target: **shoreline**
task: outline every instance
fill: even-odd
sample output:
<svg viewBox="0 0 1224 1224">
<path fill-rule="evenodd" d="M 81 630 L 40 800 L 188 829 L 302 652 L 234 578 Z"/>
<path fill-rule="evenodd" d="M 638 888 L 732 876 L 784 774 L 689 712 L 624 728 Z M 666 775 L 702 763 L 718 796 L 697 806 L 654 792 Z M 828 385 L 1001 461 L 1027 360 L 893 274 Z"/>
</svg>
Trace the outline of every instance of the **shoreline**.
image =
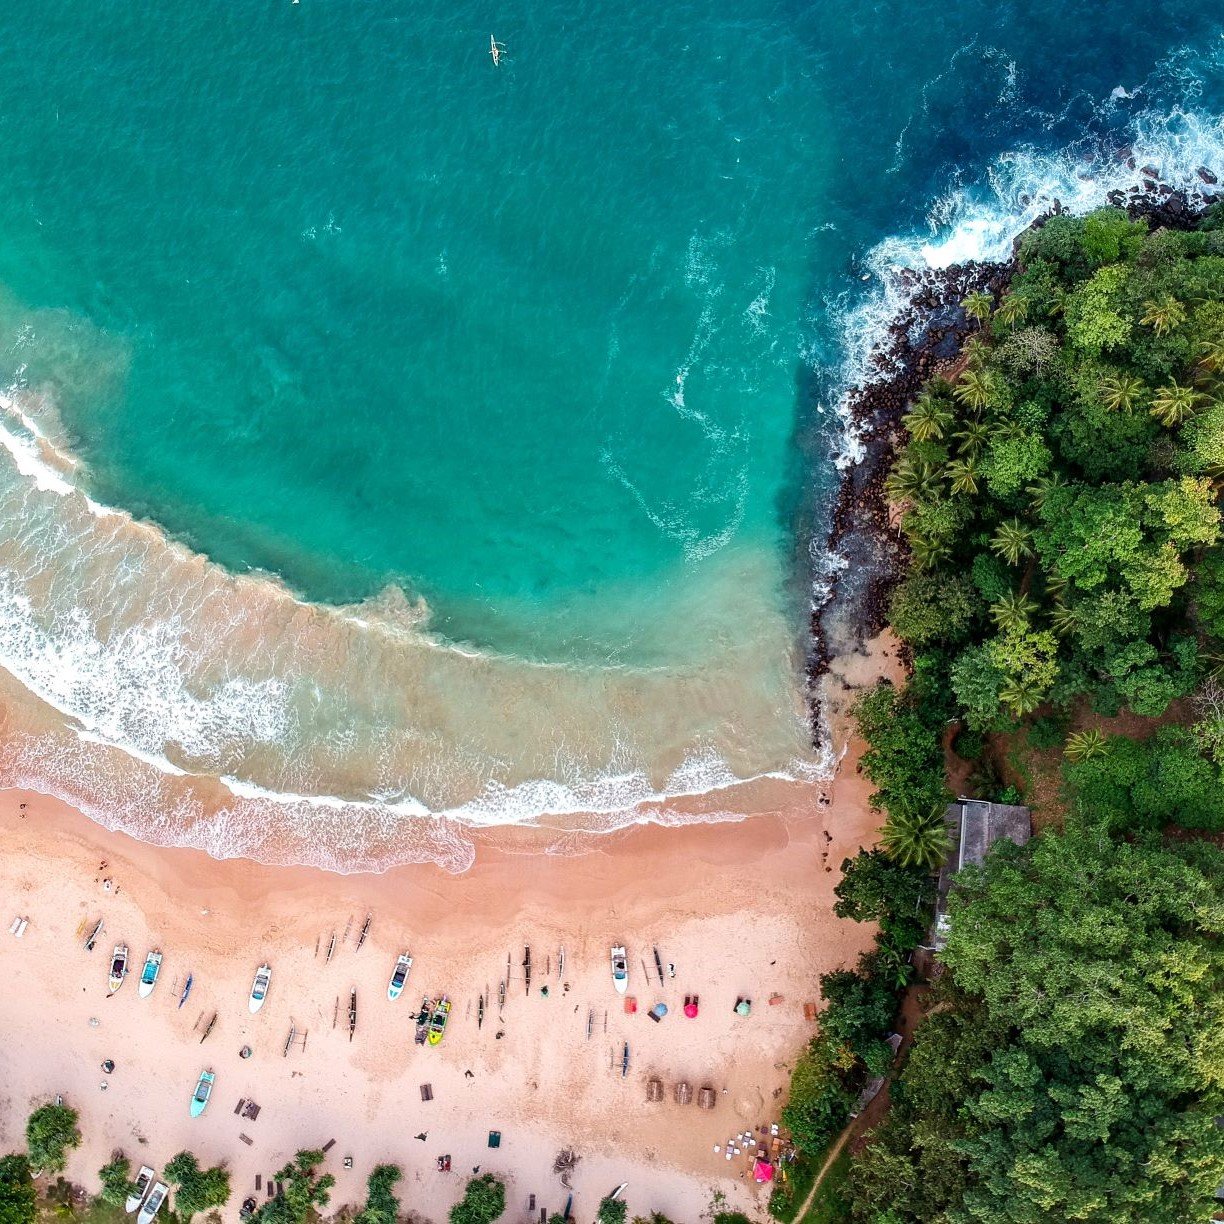
<svg viewBox="0 0 1224 1224">
<path fill-rule="evenodd" d="M 565 1203 L 552 1163 L 558 1150 L 572 1146 L 582 1158 L 572 1179 L 577 1209 L 587 1211 L 613 1185 L 628 1179 L 631 1210 L 695 1221 L 716 1188 L 737 1208 L 761 1220 L 766 1194 L 751 1185 L 744 1161 L 712 1152 L 734 1134 L 778 1121 L 791 1065 L 814 1031 L 804 1005 L 819 1005 L 818 975 L 853 963 L 874 933 L 831 913 L 839 863 L 873 841 L 878 818 L 866 802 L 871 786 L 853 769 L 861 746 L 848 737 L 841 771 L 832 783 L 777 783 L 757 790 L 751 818 L 734 824 L 644 825 L 558 848 L 509 828 L 482 835 L 474 867 L 458 877 L 433 864 L 401 865 L 376 876 L 216 859 L 199 850 L 157 847 L 105 829 L 64 803 L 36 794 L 0 791 L 0 886 L 30 925 L 24 937 L 0 944 L 0 967 L 12 985 L 0 1007 L 10 1052 L 0 1058 L 9 1087 L 0 1115 L 0 1141 L 18 1147 L 28 1111 L 59 1092 L 80 1112 L 84 1146 L 71 1156 L 66 1176 L 91 1190 L 113 1146 L 158 1167 L 183 1146 L 232 1168 L 234 1194 L 224 1218 L 297 1149 L 337 1140 L 326 1167 L 339 1178 L 328 1212 L 364 1198 L 364 1178 L 380 1160 L 403 1165 L 403 1207 L 441 1220 L 473 1166 L 506 1177 L 512 1212 L 534 1195 L 553 1211 Z M 107 999 L 104 968 L 113 943 L 126 943 L 136 973 L 149 946 L 165 952 L 164 980 L 150 1000 L 137 1000 L 134 981 Z M 408 1018 L 422 994 L 446 992 L 455 1004 L 445 1041 L 437 1051 L 413 1046 Z M 898 665 L 892 644 L 883 637 L 868 654 L 842 661 L 841 682 L 854 686 Z M 608 948 L 626 942 L 637 1015 L 624 1015 L 608 980 Z M 217 1095 L 202 1120 L 188 1119 L 186 1101 L 202 1065 L 217 1071 Z M 265 958 L 275 971 L 268 1004 L 256 1018 L 243 1006 L 254 969 Z M 477 1002 L 505 973 L 508 952 L 512 977 L 502 1024 L 493 1005 L 478 1029 Z M 670 1089 L 679 1080 L 717 1090 L 712 1112 L 673 1103 Z M 403 949 L 415 958 L 404 1000 L 386 1001 L 386 977 Z M 551 961 L 550 995 L 525 994 L 519 963 L 529 945 L 538 976 Z M 360 1019 L 354 1042 L 332 1022 L 358 991 Z M 81 931 L 103 917 L 107 926 L 93 954 L 83 952 Z M 655 946 L 677 976 L 646 982 Z M 306 1050 L 282 1053 L 291 1023 L 307 1033 Z M 664 1103 L 648 1104 L 644 1082 L 656 1074 L 666 1087 Z M 255 1123 L 231 1113 L 239 1097 L 262 1106 Z M 749 1020 L 735 1018 L 731 1005 L 743 993 L 755 1000 Z M 626 1040 L 632 1052 L 628 1078 L 612 1065 Z M 185 973 L 196 982 L 187 1006 L 174 1006 Z M 686 993 L 701 996 L 697 1021 L 681 1015 Z M 367 913 L 374 915 L 368 940 L 359 953 L 353 943 Z M 645 1014 L 658 1001 L 671 1013 L 657 1026 Z M 560 947 L 566 946 L 566 982 L 554 973 Z M 200 1050 L 200 1033 L 215 1010 L 217 1026 Z M 485 1146 L 491 1128 L 505 1136 L 496 1153 Z M 452 1155 L 454 1173 L 436 1171 L 440 1154 Z M 339 949 L 329 964 L 324 953 L 334 931 Z M 428 1082 L 435 1100 L 422 1104 L 418 1088 Z M 103 1058 L 116 1059 L 115 1074 L 98 1072 Z M 248 1062 L 237 1058 L 242 1043 L 256 1051 Z"/>
</svg>

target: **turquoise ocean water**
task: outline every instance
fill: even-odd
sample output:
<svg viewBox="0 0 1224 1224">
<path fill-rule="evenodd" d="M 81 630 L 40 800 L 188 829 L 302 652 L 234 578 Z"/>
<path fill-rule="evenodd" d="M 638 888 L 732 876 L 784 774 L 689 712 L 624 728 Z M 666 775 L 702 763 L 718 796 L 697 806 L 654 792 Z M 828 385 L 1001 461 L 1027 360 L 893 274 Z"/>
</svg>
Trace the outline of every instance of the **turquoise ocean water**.
<svg viewBox="0 0 1224 1224">
<path fill-rule="evenodd" d="M 7 778 L 51 787 L 140 834 L 266 857 L 365 866 L 422 856 L 462 865 L 461 824 L 571 818 L 614 828 L 650 796 L 713 791 L 739 778 L 818 772 L 829 764 L 807 734 L 801 673 L 812 578 L 822 572 L 819 525 L 848 443 L 836 408 L 897 295 L 886 268 L 1005 253 L 1011 235 L 1054 196 L 1086 208 L 1127 178 L 1124 145 L 1178 182 L 1220 165 L 1223 43 L 1218 18 L 1168 3 L 1111 5 L 1109 21 L 1057 5 L 704 3 L 452 4 L 330 0 L 171 7 L 13 0 L 0 22 L 0 375 L 8 388 L 0 489 L 0 662 L 39 705 L 4 761 Z M 500 68 L 488 56 L 490 35 L 506 47 Z"/>
</svg>

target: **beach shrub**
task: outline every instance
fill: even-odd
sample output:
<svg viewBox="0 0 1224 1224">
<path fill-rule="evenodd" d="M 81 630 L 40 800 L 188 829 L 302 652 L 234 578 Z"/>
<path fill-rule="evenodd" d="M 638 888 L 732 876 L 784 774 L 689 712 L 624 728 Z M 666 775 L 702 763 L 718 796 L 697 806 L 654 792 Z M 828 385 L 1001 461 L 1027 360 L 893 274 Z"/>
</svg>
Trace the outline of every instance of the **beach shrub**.
<svg viewBox="0 0 1224 1224">
<path fill-rule="evenodd" d="M 929 873 L 922 870 L 900 866 L 879 848 L 862 850 L 852 859 L 844 860 L 841 866 L 842 877 L 835 889 L 834 913 L 839 917 L 861 922 L 876 922 L 879 926 L 881 935 L 907 947 L 915 946 L 924 931 L 933 890 Z"/>
<path fill-rule="evenodd" d="M 47 1104 L 36 1109 L 29 1117 L 26 1128 L 26 1144 L 31 1167 L 37 1172 L 58 1173 L 65 1168 L 68 1151 L 80 1145 L 81 1133 L 77 1127 L 78 1115 L 76 1110 L 61 1104 Z"/>
<path fill-rule="evenodd" d="M 624 1224 L 627 1216 L 627 1205 L 623 1200 L 607 1197 L 600 1202 L 597 1215 L 598 1224 Z"/>
<path fill-rule="evenodd" d="M 740 1212 L 719 1212 L 713 1216 L 712 1224 L 753 1224 L 747 1216 Z"/>
<path fill-rule="evenodd" d="M 304 1224 L 312 1212 L 328 1204 L 335 1179 L 331 1173 L 320 1175 L 318 1171 L 325 1159 L 325 1153 L 317 1149 L 304 1149 L 297 1152 L 293 1160 L 276 1173 L 273 1180 L 283 1185 L 283 1189 L 257 1209 L 251 1218 L 259 1224 Z"/>
<path fill-rule="evenodd" d="M 964 639 L 975 616 L 981 609 L 981 602 L 971 583 L 964 579 L 948 579 L 942 575 L 915 572 L 907 576 L 894 591 L 890 604 L 889 617 L 891 628 L 905 641 L 913 645 L 923 645 L 933 642 L 956 643 Z"/>
<path fill-rule="evenodd" d="M 890 683 L 882 682 L 859 699 L 855 707 L 857 726 L 869 746 L 860 758 L 863 770 L 877 788 L 870 801 L 877 810 L 928 810 L 946 798 L 942 751 L 939 740 L 940 725 L 933 725 L 911 689 L 898 692 Z"/>
<path fill-rule="evenodd" d="M 22 1154 L 11 1154 L 0 1157 L 0 1224 L 33 1224 L 37 1217 L 37 1193 L 32 1179 L 29 1161 Z"/>
<path fill-rule="evenodd" d="M 367 1202 L 355 1218 L 355 1224 L 395 1224 L 400 1210 L 400 1203 L 393 1188 L 403 1175 L 399 1166 L 392 1164 L 379 1164 L 372 1170 L 367 1182 Z"/>
<path fill-rule="evenodd" d="M 505 1185 L 492 1174 L 487 1173 L 469 1180 L 462 1200 L 450 1209 L 449 1219 L 452 1224 L 491 1224 L 505 1212 Z"/>
<path fill-rule="evenodd" d="M 223 1166 L 201 1169 L 196 1156 L 184 1150 L 171 1159 L 165 1167 L 164 1174 L 166 1181 L 175 1188 L 174 1213 L 186 1222 L 195 1214 L 223 1206 L 228 1201 L 231 1192 L 229 1171 Z"/>
<path fill-rule="evenodd" d="M 130 1161 L 120 1150 L 112 1154 L 112 1159 L 98 1171 L 101 1184 L 100 1200 L 113 1206 L 122 1206 L 133 1189 Z"/>
</svg>

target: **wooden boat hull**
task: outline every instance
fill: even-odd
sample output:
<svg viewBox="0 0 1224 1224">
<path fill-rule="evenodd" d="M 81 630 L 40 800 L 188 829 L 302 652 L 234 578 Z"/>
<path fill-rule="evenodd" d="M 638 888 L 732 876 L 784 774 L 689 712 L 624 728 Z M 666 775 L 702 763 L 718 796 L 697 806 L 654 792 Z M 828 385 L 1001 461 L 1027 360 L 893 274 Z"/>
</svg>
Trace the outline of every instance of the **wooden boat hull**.
<svg viewBox="0 0 1224 1224">
<path fill-rule="evenodd" d="M 248 1001 L 249 1013 L 254 1014 L 259 1012 L 265 1002 L 270 986 L 271 970 L 269 966 L 263 965 L 257 970 Z"/>
<path fill-rule="evenodd" d="M 427 1042 L 431 1046 L 438 1046 L 442 1041 L 444 1036 L 446 1023 L 451 1009 L 450 1001 L 444 998 L 440 1001 L 433 1014 L 430 1021 Z"/>
<path fill-rule="evenodd" d="M 141 1209 L 137 1219 L 137 1224 L 150 1224 L 163 1205 L 168 1194 L 168 1185 L 158 1182 L 153 1188 Z"/>
<path fill-rule="evenodd" d="M 400 997 L 408 979 L 412 965 L 412 958 L 406 954 L 399 958 L 388 985 L 387 995 L 389 1000 L 394 1001 Z"/>
<path fill-rule="evenodd" d="M 109 994 L 113 994 L 121 987 L 128 972 L 128 951 L 126 946 L 119 945 L 115 947 L 112 958 L 112 964 L 109 977 Z"/>
<path fill-rule="evenodd" d="M 204 1071 L 200 1077 L 190 1103 L 190 1116 L 194 1118 L 202 1115 L 208 1105 L 211 1095 L 215 1080 L 215 1075 L 210 1071 Z"/>
</svg>

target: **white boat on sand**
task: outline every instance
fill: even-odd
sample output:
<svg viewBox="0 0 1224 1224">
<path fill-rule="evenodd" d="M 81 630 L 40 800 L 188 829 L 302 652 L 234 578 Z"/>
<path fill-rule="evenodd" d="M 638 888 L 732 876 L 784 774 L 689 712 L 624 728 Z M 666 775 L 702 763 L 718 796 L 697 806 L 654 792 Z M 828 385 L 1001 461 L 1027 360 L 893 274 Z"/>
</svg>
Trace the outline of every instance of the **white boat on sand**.
<svg viewBox="0 0 1224 1224">
<path fill-rule="evenodd" d="M 249 1011 L 253 1014 L 258 1012 L 263 1005 L 270 987 L 271 971 L 270 967 L 265 964 L 260 966 L 256 973 L 249 998 Z"/>
<path fill-rule="evenodd" d="M 136 1211 L 142 1202 L 152 1182 L 154 1174 L 153 1168 L 143 1164 L 137 1174 L 132 1189 L 125 1202 L 125 1211 L 130 1214 Z"/>
<path fill-rule="evenodd" d="M 628 975 L 626 950 L 624 946 L 612 946 L 611 951 L 611 967 L 614 986 L 618 994 L 625 994 L 627 989 Z"/>
<path fill-rule="evenodd" d="M 163 1205 L 168 1194 L 168 1185 L 159 1181 L 153 1188 L 140 1210 L 137 1220 L 137 1224 L 150 1224 Z"/>
<path fill-rule="evenodd" d="M 126 945 L 116 945 L 113 952 L 109 978 L 109 993 L 113 994 L 119 989 L 128 973 L 128 949 Z"/>
<path fill-rule="evenodd" d="M 388 999 L 393 1001 L 399 998 L 406 982 L 413 963 L 412 958 L 407 952 L 399 956 L 388 986 Z"/>
<path fill-rule="evenodd" d="M 162 953 L 155 949 L 148 952 L 141 975 L 138 987 L 138 995 L 143 998 L 147 997 L 152 993 L 161 969 L 162 959 Z"/>
</svg>

